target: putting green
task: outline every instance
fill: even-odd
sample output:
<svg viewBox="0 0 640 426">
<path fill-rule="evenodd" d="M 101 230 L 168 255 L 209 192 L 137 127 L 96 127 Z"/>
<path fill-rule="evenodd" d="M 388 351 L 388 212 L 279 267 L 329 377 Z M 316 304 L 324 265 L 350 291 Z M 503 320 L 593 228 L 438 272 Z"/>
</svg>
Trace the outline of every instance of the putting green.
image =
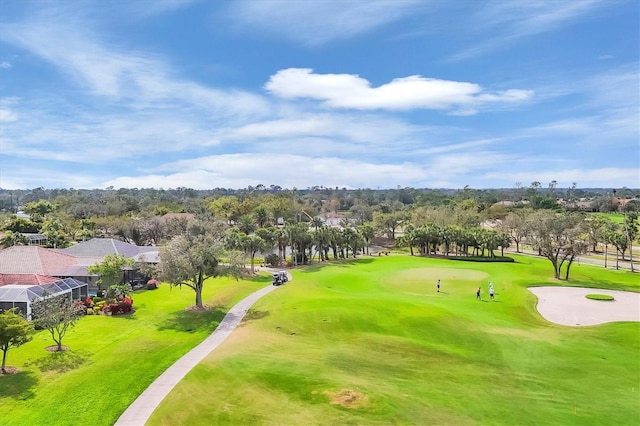
<svg viewBox="0 0 640 426">
<path fill-rule="evenodd" d="M 489 274 L 485 272 L 471 269 L 433 267 L 435 268 L 419 268 L 402 270 L 386 275 L 383 279 L 382 283 L 385 288 L 392 291 L 418 295 L 427 295 L 437 293 L 436 284 L 437 280 L 441 279 L 441 292 L 449 293 L 459 291 L 469 292 L 469 290 L 479 285 L 484 285 L 489 278 Z"/>
</svg>

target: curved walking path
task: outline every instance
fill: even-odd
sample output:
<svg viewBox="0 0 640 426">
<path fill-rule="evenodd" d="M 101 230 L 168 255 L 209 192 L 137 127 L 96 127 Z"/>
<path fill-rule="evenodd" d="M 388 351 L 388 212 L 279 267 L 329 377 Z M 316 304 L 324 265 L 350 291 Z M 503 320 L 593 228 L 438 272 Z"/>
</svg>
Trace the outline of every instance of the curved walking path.
<svg viewBox="0 0 640 426">
<path fill-rule="evenodd" d="M 545 319 L 558 324 L 570 326 L 586 326 L 621 321 L 640 321 L 640 293 L 615 290 L 575 287 L 567 287 L 548 286 L 544 287 L 529 287 L 528 290 L 538 297 L 538 302 L 536 308 Z M 592 293 L 610 295 L 614 297 L 615 301 L 602 301 L 587 299 L 586 295 Z"/>
<path fill-rule="evenodd" d="M 239 324 L 251 306 L 262 297 L 279 287 L 270 285 L 257 291 L 246 297 L 232 307 L 212 334 L 197 346 L 179 359 L 155 380 L 125 411 L 116 422 L 114 426 L 140 426 L 144 425 L 152 413 L 167 395 L 187 373 L 223 342 Z"/>
</svg>

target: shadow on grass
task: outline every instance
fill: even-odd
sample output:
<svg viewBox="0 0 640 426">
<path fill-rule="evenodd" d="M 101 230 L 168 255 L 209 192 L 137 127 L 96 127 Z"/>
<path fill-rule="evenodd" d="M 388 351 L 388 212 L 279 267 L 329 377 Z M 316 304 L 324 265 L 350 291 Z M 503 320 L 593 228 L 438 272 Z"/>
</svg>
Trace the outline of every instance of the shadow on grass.
<svg viewBox="0 0 640 426">
<path fill-rule="evenodd" d="M 77 351 L 69 350 L 68 351 L 58 352 L 52 352 L 45 356 L 29 362 L 24 365 L 29 366 L 34 366 L 38 368 L 43 372 L 54 371 L 61 373 L 76 369 L 83 364 L 89 359 L 88 353 L 86 351 L 78 350 Z"/>
<path fill-rule="evenodd" d="M 174 313 L 168 318 L 157 326 L 159 331 L 166 330 L 172 330 L 191 333 L 205 331 L 210 332 L 214 330 L 223 319 L 227 312 L 218 307 L 214 307 L 206 311 L 182 311 Z"/>
<path fill-rule="evenodd" d="M 301 265 L 295 268 L 295 270 L 304 273 L 309 273 L 314 272 L 324 267 L 332 266 L 343 267 L 347 267 L 356 264 L 366 264 L 374 262 L 375 258 L 369 257 L 360 258 L 340 259 L 335 260 L 331 259 L 328 261 L 306 265 Z"/>
<path fill-rule="evenodd" d="M 592 277 L 582 276 L 581 278 L 575 279 L 570 277 L 568 281 L 563 279 L 537 283 L 533 284 L 528 284 L 527 287 L 557 286 L 570 287 L 578 287 L 598 289 L 618 290 L 639 293 L 640 291 L 640 287 L 634 284 L 628 283 L 623 283 L 611 280 L 605 280 L 599 277 Z M 634 274 L 630 272 L 625 272 L 629 274 Z"/>
<path fill-rule="evenodd" d="M 111 315 L 110 318 L 117 319 L 136 320 L 137 320 L 137 317 L 135 315 L 135 311 L 130 313 L 125 314 Z"/>
<path fill-rule="evenodd" d="M 243 324 L 251 321 L 258 320 L 264 318 L 269 315 L 270 315 L 270 311 L 262 311 L 254 310 L 250 309 L 245 316 L 242 321 Z"/>
<path fill-rule="evenodd" d="M 260 274 L 253 276 L 243 277 L 244 280 L 252 282 L 260 282 L 269 283 L 272 281 L 272 277 L 269 273 L 269 275 L 265 274 Z"/>
<path fill-rule="evenodd" d="M 35 395 L 32 389 L 37 386 L 38 380 L 34 373 L 29 371 L 24 371 L 14 374 L 4 375 L 0 375 L 0 398 L 4 397 L 8 397 L 19 400 L 27 400 L 33 398 Z"/>
</svg>

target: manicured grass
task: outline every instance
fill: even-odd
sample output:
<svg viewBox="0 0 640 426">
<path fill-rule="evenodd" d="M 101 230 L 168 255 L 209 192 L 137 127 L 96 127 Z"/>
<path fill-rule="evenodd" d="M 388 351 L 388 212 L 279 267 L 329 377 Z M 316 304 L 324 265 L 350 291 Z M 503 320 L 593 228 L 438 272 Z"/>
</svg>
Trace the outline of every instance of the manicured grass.
<svg viewBox="0 0 640 426">
<path fill-rule="evenodd" d="M 597 213 L 588 213 L 586 214 L 605 218 L 614 223 L 620 224 L 624 223 L 625 218 L 625 214 L 623 213 L 612 212 L 608 213 L 599 213 L 595 212 Z M 640 217 L 637 222 L 640 223 Z"/>
<path fill-rule="evenodd" d="M 587 294 L 585 297 L 588 299 L 604 301 L 611 301 L 615 300 L 613 296 L 609 295 L 601 294 Z"/>
<path fill-rule="evenodd" d="M 576 328 L 552 324 L 543 319 L 535 309 L 536 297 L 525 288 L 530 285 L 556 285 L 548 260 L 515 255 L 516 263 L 474 263 L 391 255 L 295 270 L 293 281 L 258 301 L 250 316 L 230 338 L 199 365 L 170 393 L 148 423 L 154 425 L 199 424 L 301 425 L 306 424 L 447 424 L 456 425 L 479 424 L 576 424 L 637 424 L 640 420 L 640 323 L 618 323 Z M 569 285 L 640 291 L 637 275 L 576 264 Z M 496 302 L 488 301 L 487 282 L 494 282 Z M 483 288 L 483 301 L 475 301 L 475 288 Z M 436 293 L 436 279 L 442 279 L 441 293 Z"/>
<path fill-rule="evenodd" d="M 200 342 L 213 331 L 230 307 L 245 296 L 270 283 L 269 276 L 260 279 L 236 281 L 229 279 L 214 279 L 207 282 L 204 289 L 204 301 L 213 308 L 207 312 L 188 312 L 183 309 L 194 303 L 195 295 L 191 289 L 171 289 L 165 284 L 155 291 L 141 291 L 133 296 L 136 311 L 133 315 L 117 317 L 88 316 L 80 320 L 64 339 L 63 343 L 71 349 L 64 353 L 48 353 L 44 348 L 52 343 L 46 330 L 38 332 L 31 342 L 8 352 L 8 365 L 19 367 L 22 371 L 18 374 L 0 377 L 0 424 L 5 425 L 42 425 L 53 424 L 76 425 L 112 425 L 132 401 L 159 375 L 176 360 Z"/>
</svg>

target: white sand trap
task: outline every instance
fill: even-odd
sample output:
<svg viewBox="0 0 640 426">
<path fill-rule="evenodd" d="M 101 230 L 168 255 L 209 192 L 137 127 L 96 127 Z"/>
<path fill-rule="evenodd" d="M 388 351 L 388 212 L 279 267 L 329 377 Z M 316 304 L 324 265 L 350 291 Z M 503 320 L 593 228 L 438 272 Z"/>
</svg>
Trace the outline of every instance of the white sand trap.
<svg viewBox="0 0 640 426">
<path fill-rule="evenodd" d="M 545 319 L 558 324 L 572 326 L 586 326 L 619 321 L 640 321 L 640 293 L 601 289 L 568 287 L 530 287 L 529 290 L 538 297 L 537 309 Z M 615 301 L 602 301 L 587 299 L 586 294 L 602 294 L 614 296 Z"/>
</svg>

